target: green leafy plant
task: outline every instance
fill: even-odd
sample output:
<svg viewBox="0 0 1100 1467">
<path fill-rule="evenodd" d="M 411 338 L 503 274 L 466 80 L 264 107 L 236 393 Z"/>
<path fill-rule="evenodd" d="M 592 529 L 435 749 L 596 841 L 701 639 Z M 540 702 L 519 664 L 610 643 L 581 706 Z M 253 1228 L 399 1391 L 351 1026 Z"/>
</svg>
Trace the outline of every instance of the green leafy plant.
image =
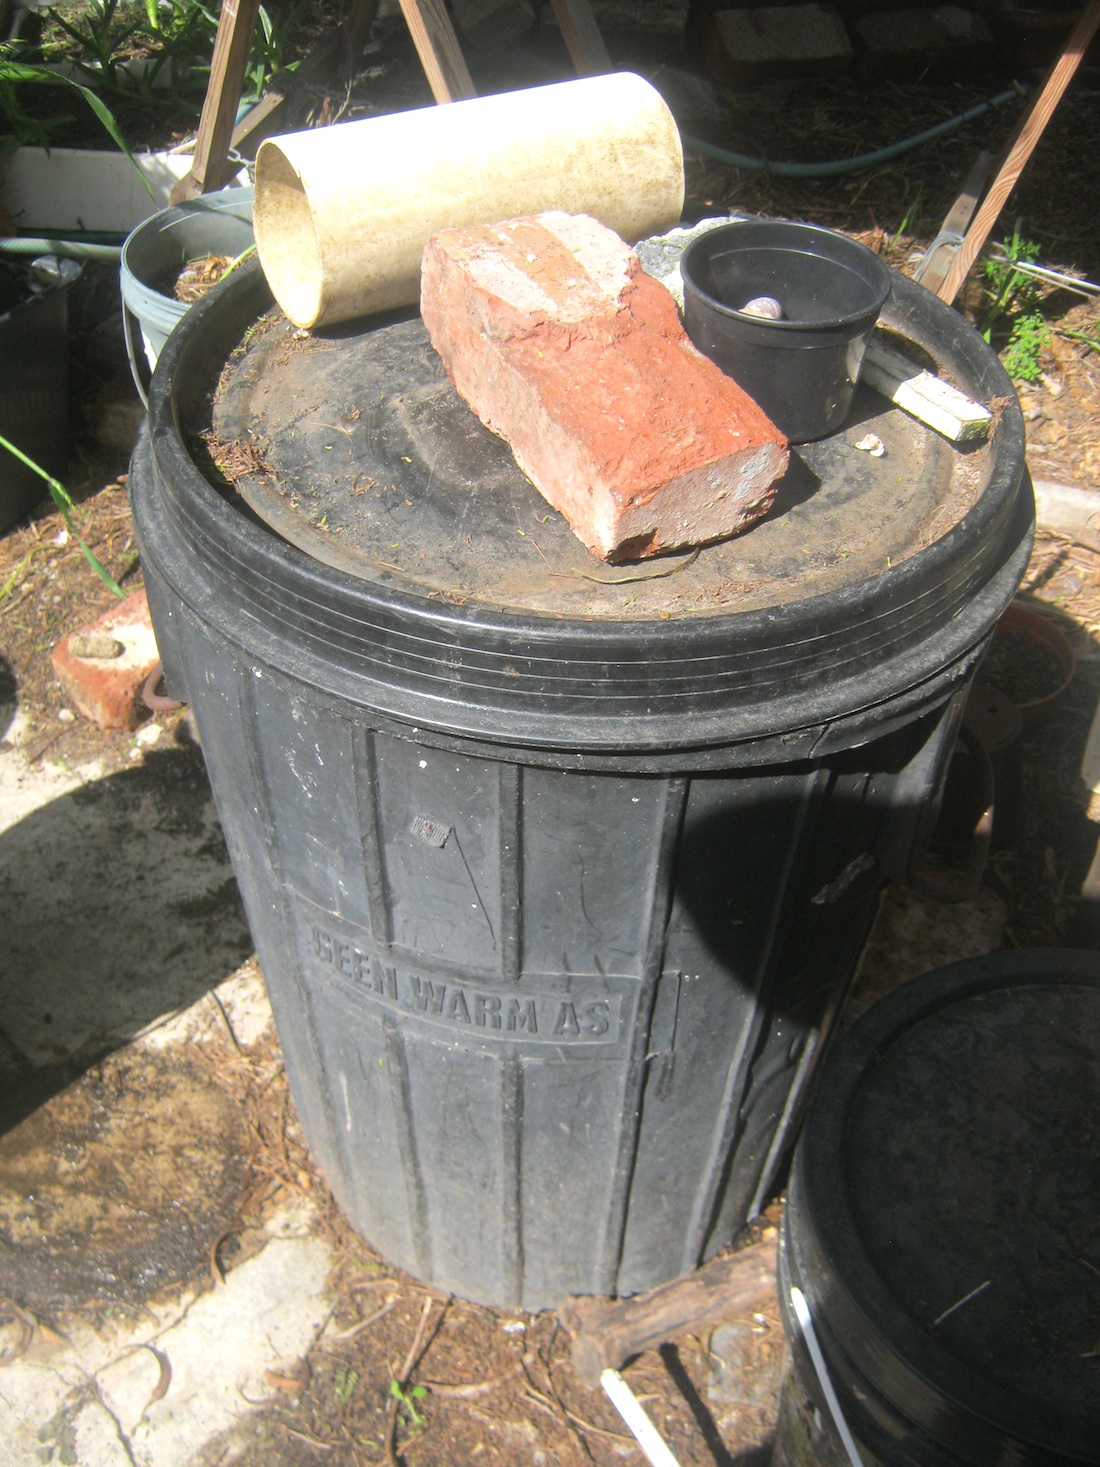
<svg viewBox="0 0 1100 1467">
<path fill-rule="evenodd" d="M 284 10 L 276 8 L 274 19 L 267 7 L 260 5 L 258 13 L 258 21 L 247 65 L 241 99 L 251 104 L 259 101 L 276 75 L 293 72 L 300 62 L 288 60 L 288 41 L 311 7 L 311 0 L 304 0 L 299 4 Z"/>
<path fill-rule="evenodd" d="M 123 114 L 178 116 L 195 111 L 187 97 L 205 89 L 218 23 L 218 8 L 204 0 L 81 0 L 80 6 L 52 6 L 44 12 L 47 28 L 42 45 L 42 59 L 53 64 L 66 64 L 74 68 Z M 298 62 L 290 57 L 290 41 L 320 0 L 301 0 L 295 5 L 259 8 L 241 98 L 248 103 L 260 99 L 277 73 L 295 70 Z"/>
<path fill-rule="evenodd" d="M 360 1380 L 359 1371 L 341 1361 L 334 1372 L 333 1379 L 334 1391 L 341 1406 L 346 1408 Z"/>
<path fill-rule="evenodd" d="M 77 529 L 73 520 L 74 503 L 62 484 L 16 446 L 0 434 L 0 447 L 6 450 L 45 481 L 51 495 L 61 514 L 68 533 L 77 541 L 85 558 L 95 572 L 117 597 L 122 598 L 125 594 L 85 541 Z"/>
<path fill-rule="evenodd" d="M 424 1385 L 408 1387 L 395 1379 L 391 1381 L 389 1389 L 390 1395 L 396 1399 L 410 1426 L 418 1430 L 425 1426 L 427 1418 L 418 1408 L 416 1402 L 424 1398 L 429 1393 Z"/>
<path fill-rule="evenodd" d="M 67 86 L 80 94 L 116 145 L 133 161 L 132 155 L 124 139 L 114 116 L 98 94 L 90 87 L 38 65 L 28 64 L 19 59 L 18 49 L 9 43 L 0 43 L 0 120 L 6 120 L 19 141 L 48 142 L 48 128 L 36 123 L 25 111 L 20 100 L 19 88 L 27 86 Z M 143 177 L 147 191 L 153 193 Z M 55 127 L 59 120 L 53 118 L 52 122 Z"/>
<path fill-rule="evenodd" d="M 1020 316 L 1014 320 L 1008 344 L 1001 354 L 1002 363 L 1009 376 L 1016 380 L 1039 382 L 1041 375 L 1041 354 L 1051 341 L 1052 329 L 1040 312 L 1034 311 Z"/>
<path fill-rule="evenodd" d="M 125 113 L 183 114 L 194 110 L 183 94 L 203 89 L 207 75 L 218 21 L 204 6 L 196 3 L 174 3 L 162 15 L 155 0 L 144 0 L 143 7 L 136 7 L 133 0 L 86 0 L 77 11 L 52 7 L 45 12 L 50 31 L 42 47 L 45 59 L 77 68 L 87 81 Z"/>
<path fill-rule="evenodd" d="M 1040 358 L 1051 337 L 1051 329 L 1041 311 L 1041 288 L 1038 280 L 1019 265 L 1035 261 L 1039 253 L 1039 246 L 1023 237 L 1021 219 L 1016 219 L 1012 237 L 1003 242 L 1002 251 L 987 258 L 984 264 L 984 295 L 979 317 L 979 325 L 985 340 L 993 345 L 996 339 L 1002 341 L 1002 362 L 1007 372 L 1016 380 L 1037 381 L 1041 375 Z"/>
<path fill-rule="evenodd" d="M 991 342 L 995 331 L 1008 318 L 1033 311 L 1038 306 L 1039 290 L 1034 278 L 1018 268 L 1018 262 L 1032 262 L 1038 257 L 1038 245 L 1022 238 L 1022 220 L 1016 219 L 1012 239 L 1006 239 L 1002 246 L 1004 253 L 992 255 L 984 261 L 984 295 L 980 316 L 980 328 L 986 341 Z"/>
</svg>

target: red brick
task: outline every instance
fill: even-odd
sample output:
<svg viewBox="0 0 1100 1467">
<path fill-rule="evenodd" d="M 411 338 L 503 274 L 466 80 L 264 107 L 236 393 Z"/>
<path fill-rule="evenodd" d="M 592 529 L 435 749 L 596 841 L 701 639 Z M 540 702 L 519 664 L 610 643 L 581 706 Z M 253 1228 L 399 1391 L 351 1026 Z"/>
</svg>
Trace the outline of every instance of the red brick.
<svg viewBox="0 0 1100 1467">
<path fill-rule="evenodd" d="M 421 310 L 429 334 L 460 394 L 487 425 L 510 443 L 519 466 L 594 553 L 606 559 L 632 559 L 728 537 L 766 513 L 787 462 L 786 441 L 753 400 L 690 344 L 668 290 L 642 272 L 636 256 L 615 234 L 590 218 L 555 212 L 498 224 L 443 231 L 428 241 L 423 264 Z"/>
<path fill-rule="evenodd" d="M 141 699 L 142 688 L 159 660 L 145 591 L 135 592 L 92 623 L 66 636 L 52 651 L 52 662 L 67 695 L 82 714 L 103 728 L 133 728 L 150 716 Z M 107 649 L 111 641 L 122 646 L 121 654 L 107 657 L 88 655 L 97 648 L 97 640 Z"/>
</svg>

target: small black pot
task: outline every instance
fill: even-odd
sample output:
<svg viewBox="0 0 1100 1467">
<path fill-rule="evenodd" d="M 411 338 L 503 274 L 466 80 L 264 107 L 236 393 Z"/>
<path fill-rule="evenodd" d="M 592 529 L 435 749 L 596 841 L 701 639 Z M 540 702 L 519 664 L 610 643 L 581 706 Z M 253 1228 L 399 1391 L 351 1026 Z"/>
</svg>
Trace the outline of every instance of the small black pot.
<svg viewBox="0 0 1100 1467">
<path fill-rule="evenodd" d="M 691 243 L 681 257 L 685 328 L 694 345 L 743 387 L 793 443 L 825 437 L 844 422 L 857 384 L 867 343 L 890 290 L 891 272 L 873 252 L 840 233 L 811 225 L 763 220 L 742 220 L 712 230 Z M 740 308 L 761 296 L 778 300 L 784 315 L 777 321 L 746 313 Z"/>
</svg>

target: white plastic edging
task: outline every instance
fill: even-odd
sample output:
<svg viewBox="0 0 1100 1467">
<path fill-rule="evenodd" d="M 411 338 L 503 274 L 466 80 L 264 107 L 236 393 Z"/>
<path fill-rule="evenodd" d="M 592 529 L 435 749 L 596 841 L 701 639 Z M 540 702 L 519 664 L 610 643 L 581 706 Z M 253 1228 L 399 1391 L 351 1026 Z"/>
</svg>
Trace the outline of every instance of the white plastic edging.
<svg viewBox="0 0 1100 1467">
<path fill-rule="evenodd" d="M 194 159 L 187 153 L 136 153 L 132 161 L 119 150 L 91 150 L 21 147 L 5 157 L 0 202 L 21 230 L 51 229 L 129 232 L 142 221 L 167 206 L 172 187 L 189 172 Z M 249 183 L 246 171 L 242 169 L 228 186 L 239 186 Z M 144 188 L 142 177 L 148 182 L 153 196 Z"/>
<path fill-rule="evenodd" d="M 812 1363 L 834 1422 L 850 1461 L 853 1467 L 863 1467 L 862 1460 L 834 1390 L 814 1328 L 808 1305 L 800 1288 L 792 1286 L 789 1292 L 790 1299 Z"/>
</svg>

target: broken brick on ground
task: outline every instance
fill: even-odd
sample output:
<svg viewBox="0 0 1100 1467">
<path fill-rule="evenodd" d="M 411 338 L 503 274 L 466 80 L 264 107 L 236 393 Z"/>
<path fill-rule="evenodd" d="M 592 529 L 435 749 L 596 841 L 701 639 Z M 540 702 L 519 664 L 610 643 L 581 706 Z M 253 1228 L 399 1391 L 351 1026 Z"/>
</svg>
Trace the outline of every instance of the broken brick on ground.
<svg viewBox="0 0 1100 1467">
<path fill-rule="evenodd" d="M 134 728 L 150 715 L 142 699 L 142 688 L 158 664 L 159 657 L 145 593 L 142 589 L 107 611 L 93 623 L 64 637 L 51 652 L 53 665 L 64 690 L 80 712 L 103 729 Z"/>
</svg>

